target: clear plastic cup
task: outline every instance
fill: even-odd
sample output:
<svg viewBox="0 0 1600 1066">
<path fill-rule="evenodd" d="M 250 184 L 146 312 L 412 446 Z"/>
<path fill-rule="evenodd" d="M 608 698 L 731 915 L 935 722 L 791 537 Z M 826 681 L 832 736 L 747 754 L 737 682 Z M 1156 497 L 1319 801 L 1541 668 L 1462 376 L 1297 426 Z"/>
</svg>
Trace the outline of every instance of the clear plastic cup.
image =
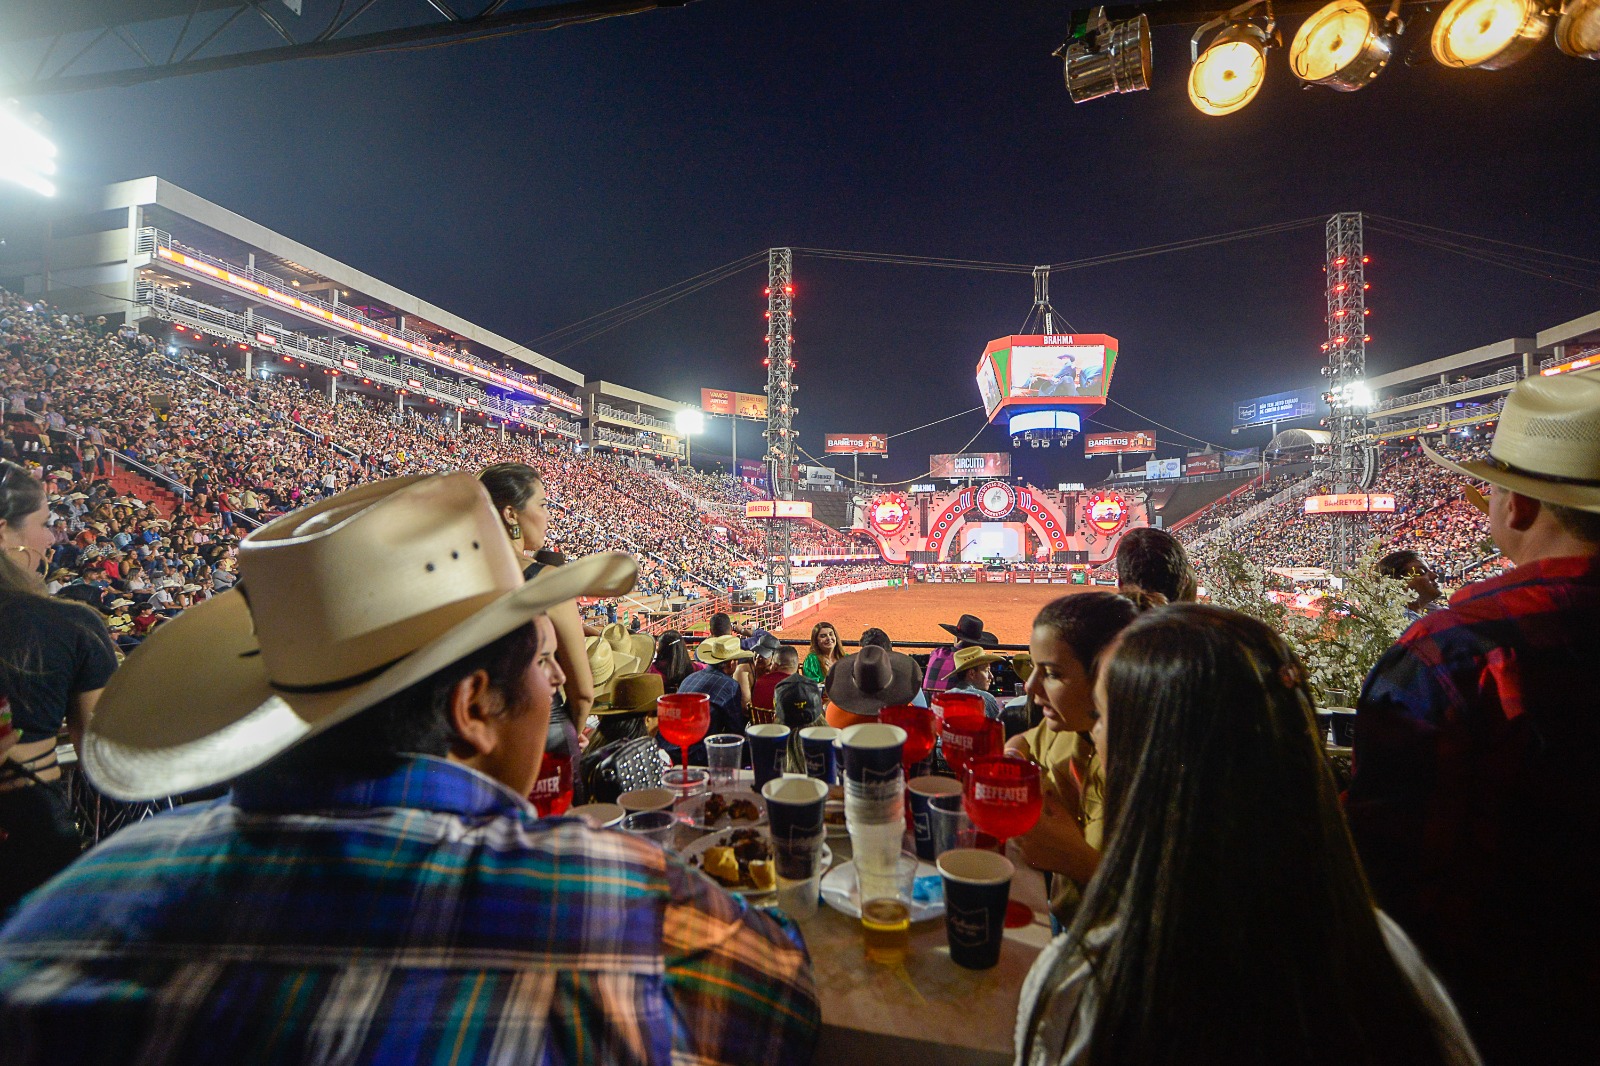
<svg viewBox="0 0 1600 1066">
<path fill-rule="evenodd" d="M 710 784 L 713 788 L 734 783 L 743 759 L 744 737 L 737 734 L 717 734 L 704 739 Z"/>
<path fill-rule="evenodd" d="M 625 832 L 652 840 L 665 849 L 671 849 L 677 819 L 668 811 L 656 810 L 631 813 L 622 819 L 621 827 Z"/>
</svg>

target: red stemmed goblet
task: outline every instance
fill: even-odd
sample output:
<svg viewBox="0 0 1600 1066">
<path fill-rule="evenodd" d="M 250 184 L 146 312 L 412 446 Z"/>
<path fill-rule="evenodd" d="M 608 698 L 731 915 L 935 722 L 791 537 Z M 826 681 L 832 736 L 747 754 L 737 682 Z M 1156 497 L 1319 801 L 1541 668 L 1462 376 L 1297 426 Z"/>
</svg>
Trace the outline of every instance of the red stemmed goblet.
<svg viewBox="0 0 1600 1066">
<path fill-rule="evenodd" d="M 976 758 L 1000 754 L 1004 741 L 1003 726 L 998 722 L 991 721 L 980 714 L 975 718 L 964 716 L 952 719 L 948 715 L 940 731 L 941 749 L 944 759 L 959 780 L 965 781 L 969 764 Z"/>
<path fill-rule="evenodd" d="M 933 698 L 934 710 L 941 721 L 945 722 L 981 719 L 985 717 L 985 705 L 981 696 L 976 693 L 950 692 L 935 693 Z"/>
<path fill-rule="evenodd" d="M 658 727 L 660 735 L 670 743 L 680 747 L 684 772 L 687 779 L 689 747 L 705 738 L 710 726 L 710 695 L 703 693 L 678 693 L 659 696 L 657 703 Z"/>
<path fill-rule="evenodd" d="M 936 722 L 933 712 L 928 708 L 905 705 L 883 707 L 879 714 L 879 721 L 884 724 L 897 726 L 904 730 L 907 738 L 902 748 L 902 765 L 908 776 L 910 768 L 923 761 L 933 752 L 936 736 Z"/>
<path fill-rule="evenodd" d="M 1004 853 L 1006 841 L 1031 830 L 1039 819 L 1042 809 L 1040 767 L 1028 760 L 1000 755 L 986 755 L 969 760 L 964 781 L 963 796 L 965 810 L 977 829 L 997 839 L 1000 853 Z M 1033 911 L 1019 901 L 1011 900 L 1008 904 L 1005 924 L 1010 929 L 1032 924 Z"/>
</svg>

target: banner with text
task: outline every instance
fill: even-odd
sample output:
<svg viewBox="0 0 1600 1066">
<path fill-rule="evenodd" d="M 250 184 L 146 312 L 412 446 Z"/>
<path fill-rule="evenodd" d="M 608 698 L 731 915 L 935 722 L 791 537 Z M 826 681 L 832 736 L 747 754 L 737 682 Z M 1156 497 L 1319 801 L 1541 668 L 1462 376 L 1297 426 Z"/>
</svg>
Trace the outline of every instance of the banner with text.
<svg viewBox="0 0 1600 1066">
<path fill-rule="evenodd" d="M 1149 460 L 1146 464 L 1146 480 L 1168 479 L 1181 477 L 1182 472 L 1182 461 L 1176 457 L 1163 459 Z"/>
<path fill-rule="evenodd" d="M 1308 496 L 1304 502 L 1304 513 L 1309 514 L 1365 513 L 1369 512 L 1393 513 L 1397 507 L 1394 494 L 1339 494 Z"/>
<path fill-rule="evenodd" d="M 705 414 L 716 416 L 731 416 L 765 421 L 768 417 L 767 400 L 765 395 L 701 388 L 701 407 Z"/>
<path fill-rule="evenodd" d="M 1112 432 L 1085 434 L 1084 439 L 1086 456 L 1114 454 L 1152 453 L 1156 446 L 1154 431 L 1138 431 L 1122 432 Z"/>
<path fill-rule="evenodd" d="M 930 477 L 960 479 L 969 478 L 1008 477 L 1011 472 L 1011 456 L 1007 453 L 962 453 L 958 454 L 935 454 L 930 456 Z"/>
<path fill-rule="evenodd" d="M 1184 464 L 1185 475 L 1217 474 L 1222 471 L 1222 458 L 1219 453 L 1211 452 L 1191 453 Z"/>
<path fill-rule="evenodd" d="M 887 456 L 887 435 L 879 433 L 826 433 L 825 438 L 825 454 L 859 454 Z"/>
<path fill-rule="evenodd" d="M 812 519 L 812 503 L 804 501 L 776 500 L 747 501 L 745 508 L 747 519 Z"/>
</svg>

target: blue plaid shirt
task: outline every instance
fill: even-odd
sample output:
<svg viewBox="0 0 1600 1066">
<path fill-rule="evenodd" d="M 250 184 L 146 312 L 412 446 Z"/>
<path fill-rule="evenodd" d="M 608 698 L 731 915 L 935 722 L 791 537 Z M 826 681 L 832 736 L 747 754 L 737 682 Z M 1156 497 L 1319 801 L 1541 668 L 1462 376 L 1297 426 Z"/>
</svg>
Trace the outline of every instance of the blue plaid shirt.
<svg viewBox="0 0 1600 1066">
<path fill-rule="evenodd" d="M 442 760 L 416 756 L 382 778 L 344 781 L 250 779 L 221 801 L 187 807 L 124 829 L 26 900 L 0 934 L 0 1058 L 9 1063 L 347 1063 L 809 1063 L 820 1018 L 809 963 L 800 935 L 776 916 L 748 907 L 648 842 L 571 819 L 540 820 L 523 800 L 484 776 Z"/>
</svg>

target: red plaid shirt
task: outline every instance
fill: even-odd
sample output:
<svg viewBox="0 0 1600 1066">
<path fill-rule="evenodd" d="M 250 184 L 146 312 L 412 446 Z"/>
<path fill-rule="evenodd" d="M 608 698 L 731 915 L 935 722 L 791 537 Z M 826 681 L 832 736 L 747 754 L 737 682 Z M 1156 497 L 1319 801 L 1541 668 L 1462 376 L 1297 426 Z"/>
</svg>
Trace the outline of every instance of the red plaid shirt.
<svg viewBox="0 0 1600 1066">
<path fill-rule="evenodd" d="M 1593 1015 L 1600 998 L 1600 556 L 1544 559 L 1458 591 L 1448 608 L 1416 621 L 1371 672 L 1361 696 L 1347 814 L 1378 903 L 1406 928 L 1452 990 L 1488 1061 L 1600 1062 L 1600 1028 Z"/>
</svg>

